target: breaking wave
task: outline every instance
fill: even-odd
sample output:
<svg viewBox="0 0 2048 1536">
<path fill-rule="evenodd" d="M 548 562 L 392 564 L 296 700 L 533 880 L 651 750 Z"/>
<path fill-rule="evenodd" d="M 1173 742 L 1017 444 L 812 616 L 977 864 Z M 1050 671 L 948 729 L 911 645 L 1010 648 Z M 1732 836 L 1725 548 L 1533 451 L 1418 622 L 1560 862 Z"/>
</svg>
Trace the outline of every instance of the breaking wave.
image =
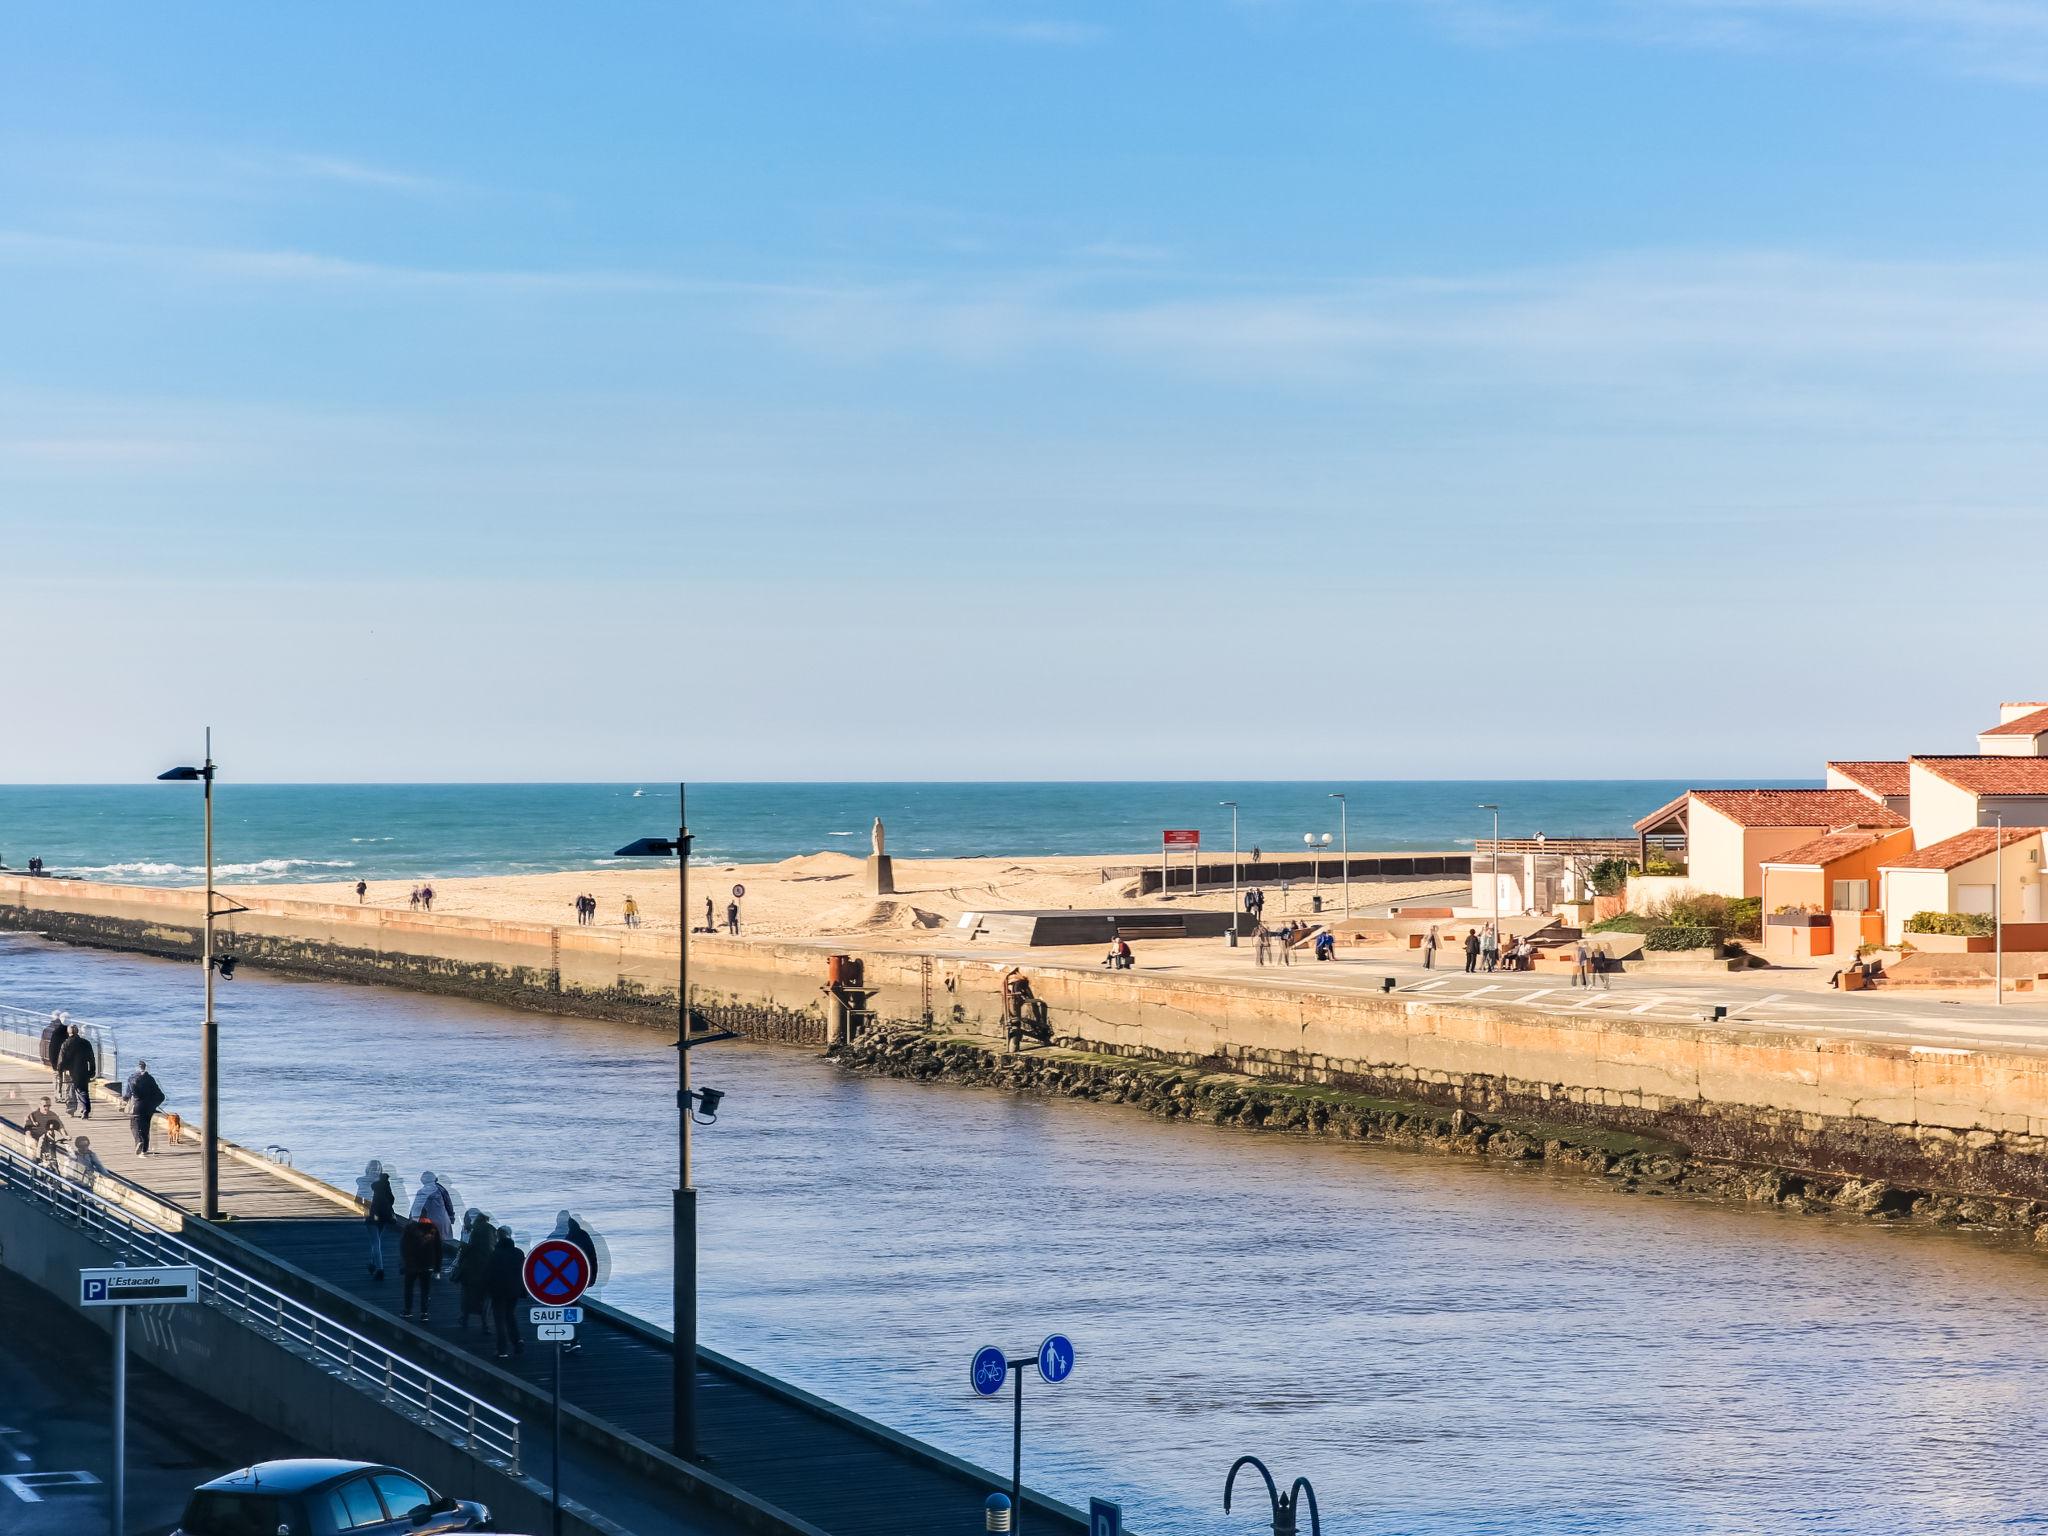
<svg viewBox="0 0 2048 1536">
<path fill-rule="evenodd" d="M 215 879 L 276 880 L 303 869 L 346 869 L 355 867 L 353 861 L 284 858 L 215 865 Z M 205 867 L 152 861 L 129 861 L 97 866 L 81 866 L 65 872 L 87 876 L 116 879 L 128 878 L 194 880 L 203 878 Z"/>
</svg>

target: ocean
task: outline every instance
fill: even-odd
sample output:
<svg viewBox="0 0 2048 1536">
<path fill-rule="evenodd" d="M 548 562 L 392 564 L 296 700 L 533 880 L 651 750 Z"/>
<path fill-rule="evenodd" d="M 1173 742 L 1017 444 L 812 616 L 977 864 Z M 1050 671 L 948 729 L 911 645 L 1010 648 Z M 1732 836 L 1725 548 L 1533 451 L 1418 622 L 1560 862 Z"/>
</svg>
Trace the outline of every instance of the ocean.
<svg viewBox="0 0 2048 1536">
<path fill-rule="evenodd" d="M 882 816 L 894 855 L 1028 857 L 1062 854 L 1156 857 L 1165 828 L 1199 828 L 1205 852 L 1230 849 L 1231 817 L 1220 801 L 1239 802 L 1239 848 L 1299 852 L 1304 835 L 1340 837 L 1339 792 L 1347 796 L 1349 846 L 1355 851 L 1456 850 L 1493 830 L 1483 802 L 1499 803 L 1504 836 L 1627 835 L 1632 823 L 1687 787 L 1676 781 L 1471 781 L 1044 783 L 707 783 L 690 787 L 690 821 L 701 863 L 759 863 L 835 848 L 865 856 L 871 818 Z M 675 784 L 276 785 L 218 782 L 215 797 L 216 870 L 224 884 L 462 877 L 547 872 L 607 865 L 614 849 L 638 837 L 673 834 L 676 813 Z M 0 864 L 17 871 L 38 856 L 52 873 L 158 886 L 197 883 L 203 859 L 198 785 L 148 782 L 132 785 L 0 786 Z"/>
</svg>

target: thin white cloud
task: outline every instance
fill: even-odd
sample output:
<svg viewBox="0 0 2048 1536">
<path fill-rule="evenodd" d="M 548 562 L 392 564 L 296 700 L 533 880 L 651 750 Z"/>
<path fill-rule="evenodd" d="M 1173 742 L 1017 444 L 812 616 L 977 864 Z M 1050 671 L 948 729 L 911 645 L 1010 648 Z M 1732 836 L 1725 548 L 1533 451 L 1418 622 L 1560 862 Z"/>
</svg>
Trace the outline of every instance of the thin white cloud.
<svg viewBox="0 0 2048 1536">
<path fill-rule="evenodd" d="M 1038 19 L 987 22 L 981 29 L 986 35 L 1020 43 L 1066 47 L 1088 46 L 1101 41 L 1109 35 L 1106 28 L 1094 23 L 1061 19 L 1042 18 Z"/>
<path fill-rule="evenodd" d="M 283 175 L 365 189 L 419 195 L 444 191 L 448 184 L 438 179 L 402 171 L 343 156 L 292 153 L 266 157 L 259 164 L 273 167 Z"/>
</svg>

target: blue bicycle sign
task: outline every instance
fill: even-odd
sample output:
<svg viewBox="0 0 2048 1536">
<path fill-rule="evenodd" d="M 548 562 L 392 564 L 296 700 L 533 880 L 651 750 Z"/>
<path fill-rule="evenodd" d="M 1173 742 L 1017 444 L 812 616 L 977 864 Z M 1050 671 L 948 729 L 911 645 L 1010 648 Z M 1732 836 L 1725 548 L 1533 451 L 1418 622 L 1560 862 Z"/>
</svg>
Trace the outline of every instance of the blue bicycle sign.
<svg viewBox="0 0 2048 1536">
<path fill-rule="evenodd" d="M 985 1346 L 974 1355 L 971 1367 L 971 1382 L 976 1393 L 987 1398 L 1001 1392 L 1008 1375 L 1008 1364 L 1004 1351 L 993 1346 Z"/>
</svg>

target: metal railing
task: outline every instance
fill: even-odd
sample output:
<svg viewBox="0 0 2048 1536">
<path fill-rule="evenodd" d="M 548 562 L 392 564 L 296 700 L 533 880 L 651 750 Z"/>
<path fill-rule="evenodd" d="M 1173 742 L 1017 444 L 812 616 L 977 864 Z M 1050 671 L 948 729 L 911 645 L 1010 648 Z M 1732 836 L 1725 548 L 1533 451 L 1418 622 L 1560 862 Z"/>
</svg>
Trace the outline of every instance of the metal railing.
<svg viewBox="0 0 2048 1536">
<path fill-rule="evenodd" d="M 51 1013 L 0 1004 L 0 1052 L 42 1063 L 42 1037 L 52 1018 Z M 66 1012 L 65 1022 L 76 1024 L 82 1035 L 91 1041 L 97 1058 L 100 1077 L 118 1082 L 121 1077 L 117 1044 L 112 1030 L 106 1026 L 73 1018 Z"/>
<path fill-rule="evenodd" d="M 0 1187 L 46 1209 L 132 1263 L 147 1265 L 189 1265 L 198 1269 L 201 1300 L 224 1311 L 244 1325 L 313 1359 L 330 1373 L 464 1444 L 471 1452 L 520 1474 L 520 1426 L 518 1418 L 173 1234 L 151 1225 L 84 1183 L 61 1175 L 9 1145 L 0 1144 Z M 96 1177 L 148 1195 L 114 1174 Z"/>
</svg>

